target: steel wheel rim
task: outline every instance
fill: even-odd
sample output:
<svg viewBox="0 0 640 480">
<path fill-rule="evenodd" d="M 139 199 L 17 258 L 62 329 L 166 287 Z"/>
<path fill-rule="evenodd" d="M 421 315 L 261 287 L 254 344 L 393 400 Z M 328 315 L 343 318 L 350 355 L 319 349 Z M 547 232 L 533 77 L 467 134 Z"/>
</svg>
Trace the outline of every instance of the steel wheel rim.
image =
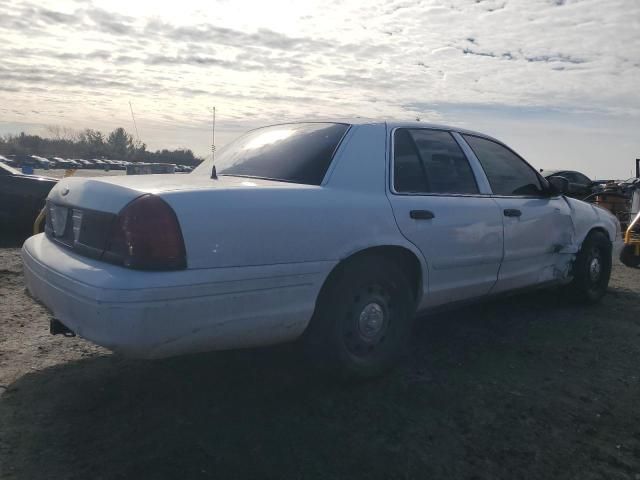
<svg viewBox="0 0 640 480">
<path fill-rule="evenodd" d="M 353 298 L 350 307 L 346 313 L 343 330 L 343 337 L 345 346 L 350 353 L 359 357 L 370 357 L 385 344 L 389 331 L 389 327 L 392 322 L 392 316 L 393 308 L 390 294 L 381 285 L 371 285 L 360 290 Z"/>
<path fill-rule="evenodd" d="M 384 309 L 378 302 L 372 302 L 365 305 L 360 314 L 358 320 L 359 333 L 365 338 L 375 338 L 383 328 L 386 321 Z"/>
<path fill-rule="evenodd" d="M 590 282 L 595 285 L 598 284 L 602 276 L 602 268 L 603 270 L 602 257 L 600 252 L 598 249 L 594 249 L 591 253 L 590 258 L 588 264 L 588 270 Z"/>
</svg>

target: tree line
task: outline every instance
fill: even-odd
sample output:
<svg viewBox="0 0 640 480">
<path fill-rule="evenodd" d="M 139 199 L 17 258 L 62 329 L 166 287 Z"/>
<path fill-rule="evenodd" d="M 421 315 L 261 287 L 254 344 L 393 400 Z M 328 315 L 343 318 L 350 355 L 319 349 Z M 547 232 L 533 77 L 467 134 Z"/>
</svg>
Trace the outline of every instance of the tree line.
<svg viewBox="0 0 640 480">
<path fill-rule="evenodd" d="M 190 149 L 168 150 L 167 149 L 152 151 L 147 150 L 146 144 L 134 140 L 133 136 L 121 127 L 115 129 L 107 135 L 97 130 L 89 129 L 79 131 L 58 127 L 48 127 L 48 136 L 30 135 L 23 132 L 17 135 L 10 135 L 0 136 L 0 155 L 36 155 L 44 157 L 80 158 L 84 159 L 101 158 L 139 162 L 170 163 L 195 166 L 201 162 L 202 158 L 196 157 Z"/>
</svg>

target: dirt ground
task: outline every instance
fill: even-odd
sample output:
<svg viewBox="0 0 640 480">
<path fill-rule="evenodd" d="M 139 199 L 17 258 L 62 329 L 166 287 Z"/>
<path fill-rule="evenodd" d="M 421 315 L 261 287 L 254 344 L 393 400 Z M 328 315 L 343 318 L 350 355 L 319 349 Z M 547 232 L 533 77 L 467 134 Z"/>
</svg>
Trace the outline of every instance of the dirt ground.
<svg viewBox="0 0 640 480">
<path fill-rule="evenodd" d="M 528 294 L 426 317 L 418 323 L 412 344 L 401 367 L 386 378 L 359 385 L 335 385 L 314 376 L 298 359 L 295 346 L 205 354 L 152 362 L 125 360 L 83 340 L 49 336 L 47 312 L 25 295 L 18 248 L 1 248 L 0 259 L 0 477 L 8 479 L 204 478 L 389 479 L 640 479 L 640 271 L 616 265 L 609 294 L 599 306 L 584 307 L 568 305 L 558 292 Z"/>
</svg>

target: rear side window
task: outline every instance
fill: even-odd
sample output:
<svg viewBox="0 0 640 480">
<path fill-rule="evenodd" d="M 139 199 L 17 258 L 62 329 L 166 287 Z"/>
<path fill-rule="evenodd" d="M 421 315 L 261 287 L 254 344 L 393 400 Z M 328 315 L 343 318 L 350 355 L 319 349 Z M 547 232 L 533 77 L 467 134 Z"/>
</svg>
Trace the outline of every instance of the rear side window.
<svg viewBox="0 0 640 480">
<path fill-rule="evenodd" d="M 409 131 L 405 129 L 399 129 L 395 131 L 394 146 L 394 188 L 396 192 L 411 192 L 416 193 L 429 191 L 425 169 L 418 155 L 415 143 L 411 137 Z"/>
<path fill-rule="evenodd" d="M 479 192 L 473 172 L 467 159 L 455 140 L 449 132 L 436 130 L 422 129 L 396 129 L 394 139 L 394 191 L 401 193 L 429 193 L 474 194 Z"/>
<path fill-rule="evenodd" d="M 517 196 L 541 195 L 543 190 L 537 174 L 527 163 L 507 148 L 493 141 L 470 135 L 462 135 L 473 150 L 484 170 L 494 194 L 500 195 Z"/>
<path fill-rule="evenodd" d="M 320 185 L 331 162 L 334 153 L 340 141 L 348 129 L 350 125 L 330 123 L 299 123 L 267 127 L 251 131 L 226 146 L 215 154 L 215 164 L 218 175 L 242 176 L 271 179 L 303 184 Z M 194 170 L 194 174 L 210 174 L 212 165 L 210 159 Z"/>
</svg>

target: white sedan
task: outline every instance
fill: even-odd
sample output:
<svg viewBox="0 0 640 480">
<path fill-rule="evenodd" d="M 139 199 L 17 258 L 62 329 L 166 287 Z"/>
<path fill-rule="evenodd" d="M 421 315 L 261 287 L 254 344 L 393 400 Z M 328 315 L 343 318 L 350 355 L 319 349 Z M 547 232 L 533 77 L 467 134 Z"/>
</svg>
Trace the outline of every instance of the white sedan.
<svg viewBox="0 0 640 480">
<path fill-rule="evenodd" d="M 22 251 L 27 288 L 53 312 L 52 330 L 73 333 L 128 356 L 156 358 L 193 352 L 273 344 L 302 338 L 313 359 L 321 366 L 352 376 L 373 376 L 389 368 L 402 350 L 417 312 L 532 287 L 565 285 L 572 296 L 584 302 L 595 302 L 606 293 L 612 262 L 612 249 L 621 246 L 620 225 L 606 210 L 563 196 L 566 179 L 545 180 L 521 157 L 498 140 L 476 132 L 422 123 L 363 122 L 307 122 L 271 126 L 250 131 L 219 151 L 190 174 L 64 179 L 50 192 L 47 203 L 46 233 L 28 238 Z"/>
</svg>

